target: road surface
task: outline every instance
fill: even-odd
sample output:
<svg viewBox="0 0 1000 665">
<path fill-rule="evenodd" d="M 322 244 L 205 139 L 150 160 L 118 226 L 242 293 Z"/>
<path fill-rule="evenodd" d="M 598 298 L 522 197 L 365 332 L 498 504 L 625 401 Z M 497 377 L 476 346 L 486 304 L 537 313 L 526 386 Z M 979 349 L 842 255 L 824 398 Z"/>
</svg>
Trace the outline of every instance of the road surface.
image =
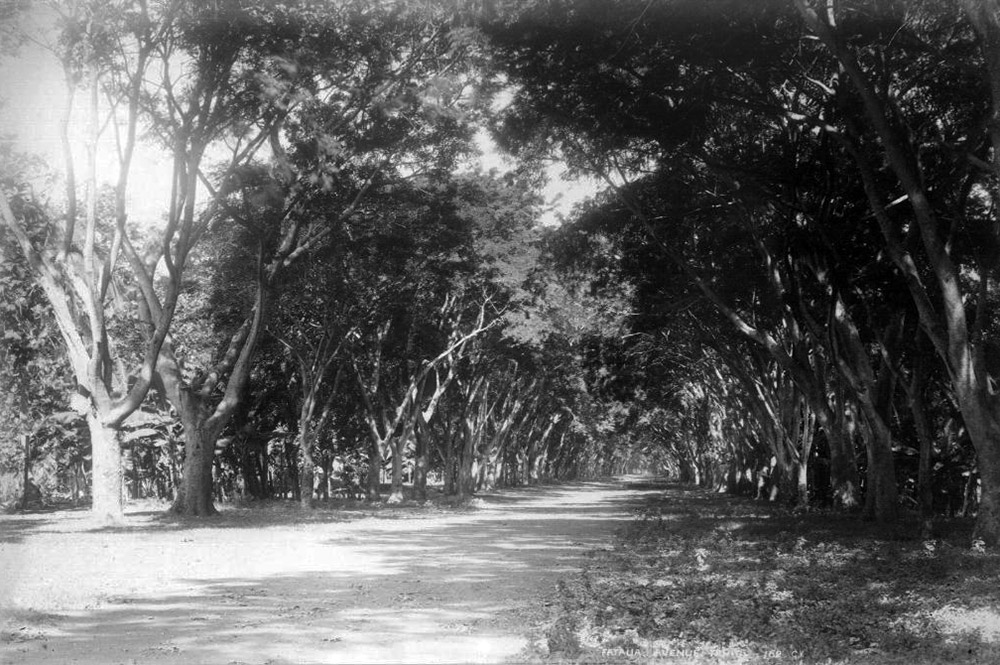
<svg viewBox="0 0 1000 665">
<path fill-rule="evenodd" d="M 471 509 L 412 508 L 348 511 L 318 510 L 304 517 L 289 506 L 233 511 L 208 521 L 166 519 L 157 511 L 130 511 L 124 528 L 108 529 L 95 526 L 83 511 L 0 517 L 0 664 L 68 663 L 245 664 L 381 662 L 490 663 L 518 661 L 527 653 L 532 631 L 545 616 L 543 602 L 559 578 L 581 569 L 587 550 L 611 546 L 614 532 L 627 522 L 650 489 L 623 479 L 506 490 L 478 498 Z"/>
</svg>

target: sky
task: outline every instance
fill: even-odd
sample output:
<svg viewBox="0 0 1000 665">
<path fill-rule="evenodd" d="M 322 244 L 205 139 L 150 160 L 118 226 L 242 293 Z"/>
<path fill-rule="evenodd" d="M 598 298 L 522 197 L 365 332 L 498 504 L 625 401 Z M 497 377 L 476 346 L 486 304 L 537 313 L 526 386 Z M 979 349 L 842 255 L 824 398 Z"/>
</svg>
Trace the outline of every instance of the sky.
<svg viewBox="0 0 1000 665">
<path fill-rule="evenodd" d="M 13 141 L 17 150 L 38 154 L 61 173 L 64 165 L 59 138 L 59 118 L 66 94 L 60 65 L 52 53 L 36 43 L 27 43 L 16 58 L 0 61 L 0 141 Z M 141 143 L 137 150 L 131 172 L 127 205 L 129 217 L 135 224 L 152 225 L 160 224 L 169 193 L 170 173 L 170 154 L 147 143 Z M 572 206 L 596 191 L 595 182 L 573 181 L 564 176 L 565 169 L 558 164 L 548 167 L 547 174 L 549 182 L 543 193 L 548 208 L 541 221 L 548 225 L 558 224 L 560 216 L 569 214 Z M 109 128 L 102 136 L 98 154 L 98 170 L 102 184 L 114 184 L 117 178 L 117 164 L 113 131 Z M 82 107 L 74 110 L 71 132 L 78 183 L 85 177 L 84 143 L 88 111 Z M 497 151 L 485 130 L 477 135 L 477 144 L 482 152 L 481 165 L 485 171 L 494 168 L 503 173 L 514 165 Z M 61 181 L 52 192 L 36 192 L 57 199 L 62 199 Z M 78 93 L 78 108 L 82 101 L 83 93 Z"/>
<path fill-rule="evenodd" d="M 23 47 L 15 60 L 0 62 L 0 141 L 13 142 L 17 150 L 39 155 L 61 175 L 65 168 L 59 138 L 59 118 L 67 95 L 60 66 L 53 54 L 37 44 L 29 43 Z M 159 153 L 153 146 L 143 145 L 138 150 L 130 178 L 131 184 L 128 204 L 130 218 L 145 223 L 155 223 L 159 221 L 168 190 L 170 175 L 169 155 Z M 109 129 L 102 135 L 98 152 L 98 171 L 104 184 L 113 184 L 117 179 L 117 162 L 113 132 Z M 88 118 L 85 108 L 77 108 L 70 128 L 78 183 L 84 177 L 85 151 L 83 138 Z M 62 191 L 43 193 L 49 196 L 62 198 Z"/>
</svg>

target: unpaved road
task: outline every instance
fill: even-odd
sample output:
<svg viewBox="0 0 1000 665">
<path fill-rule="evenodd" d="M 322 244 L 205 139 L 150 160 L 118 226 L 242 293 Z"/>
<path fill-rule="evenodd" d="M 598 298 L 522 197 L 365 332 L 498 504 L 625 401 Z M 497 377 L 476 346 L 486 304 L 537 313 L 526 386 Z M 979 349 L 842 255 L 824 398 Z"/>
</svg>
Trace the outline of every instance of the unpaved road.
<svg viewBox="0 0 1000 665">
<path fill-rule="evenodd" d="M 621 480 L 507 490 L 482 497 L 473 509 L 449 511 L 425 508 L 353 512 L 321 511 L 299 518 L 293 509 L 237 511 L 209 521 L 169 520 L 154 511 L 130 511 L 126 527 L 110 530 L 97 527 L 81 512 L 0 517 L 0 663 L 144 663 L 163 665 L 200 663 L 515 662 L 529 644 L 529 630 L 543 616 L 542 599 L 560 577 L 580 569 L 587 550 L 606 546 L 650 490 Z"/>
</svg>

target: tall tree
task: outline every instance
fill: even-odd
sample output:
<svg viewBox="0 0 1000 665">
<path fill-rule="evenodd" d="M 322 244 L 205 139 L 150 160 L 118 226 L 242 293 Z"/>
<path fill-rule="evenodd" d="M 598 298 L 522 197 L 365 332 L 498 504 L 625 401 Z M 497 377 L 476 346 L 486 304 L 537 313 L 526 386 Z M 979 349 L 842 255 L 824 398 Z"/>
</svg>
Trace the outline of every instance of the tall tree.
<svg viewBox="0 0 1000 665">
<path fill-rule="evenodd" d="M 825 365 L 813 363 L 806 349 L 824 345 L 832 368 L 855 380 L 847 383 L 860 402 L 876 391 L 879 374 L 866 367 L 878 360 L 858 351 L 858 325 L 848 315 L 866 311 L 836 305 L 850 276 L 840 273 L 846 255 L 859 266 L 879 264 L 878 252 L 848 253 L 845 244 L 823 249 L 819 255 L 837 257 L 817 262 L 815 246 L 787 239 L 841 227 L 855 229 L 863 184 L 839 169 L 839 148 L 816 138 L 803 116 L 829 112 L 829 105 L 800 71 L 815 60 L 816 45 L 802 39 L 802 29 L 792 8 L 778 3 L 718 3 L 708 7 L 682 0 L 658 5 L 624 2 L 612 6 L 585 2 L 564 4 L 555 35 L 539 28 L 557 26 L 554 8 L 529 8 L 495 23 L 492 29 L 504 69 L 518 90 L 502 133 L 512 145 L 557 150 L 574 167 L 602 178 L 621 203 L 607 206 L 612 225 L 630 224 L 643 231 L 642 252 L 653 251 L 673 265 L 678 278 L 689 281 L 735 330 L 765 350 L 800 386 L 840 462 L 830 468 L 848 470 L 851 454 L 841 426 L 844 416 L 829 399 Z M 891 435 L 878 408 L 864 408 L 866 446 L 874 463 L 869 465 L 870 510 L 878 519 L 892 521 L 897 511 Z M 846 506 L 855 503 L 857 487 L 849 471 L 836 476 L 837 495 Z M 805 315 L 816 307 L 840 316 L 815 318 Z M 832 330 L 838 331 L 840 344 L 825 345 Z M 856 242 L 861 234 L 837 242 Z"/>
<path fill-rule="evenodd" d="M 1000 98 L 1000 32 L 995 3 L 964 2 L 966 22 L 952 8 L 933 3 L 849 9 L 836 3 L 817 4 L 796 0 L 796 6 L 805 24 L 825 46 L 837 66 L 842 83 L 827 90 L 830 97 L 855 103 L 839 127 L 826 129 L 841 142 L 863 178 L 869 207 L 881 231 L 887 252 L 905 280 L 925 333 L 947 368 L 966 426 L 977 452 L 982 493 L 975 533 L 990 545 L 1000 545 L 1000 402 L 994 391 L 987 356 L 993 330 L 990 297 L 997 259 L 996 220 L 981 206 L 980 186 L 995 200 L 999 135 L 994 122 Z M 958 235 L 970 235 L 979 241 L 978 248 L 953 240 Z M 906 201 L 905 215 L 894 209 L 894 201 Z M 861 22 L 875 18 L 875 29 L 862 28 Z"/>
<path fill-rule="evenodd" d="M 180 291 L 180 277 L 196 234 L 193 192 L 197 170 L 205 146 L 218 129 L 218 118 L 205 119 L 193 111 L 187 118 L 187 134 L 177 137 L 174 153 L 178 183 L 171 196 L 167 228 L 158 247 L 168 269 L 154 314 L 146 318 L 139 364 L 131 371 L 125 371 L 123 360 L 108 328 L 121 254 L 136 256 L 133 246 L 134 222 L 127 215 L 128 186 L 137 142 L 147 74 L 156 55 L 164 53 L 178 7 L 166 6 L 160 14 L 144 4 L 123 7 L 96 2 L 75 2 L 60 5 L 60 31 L 53 49 L 62 63 L 67 81 L 66 109 L 62 118 L 62 139 L 66 164 L 65 212 L 56 223 L 57 231 L 44 238 L 31 237 L 23 217 L 16 215 L 7 196 L 0 200 L 0 218 L 17 240 L 49 302 L 62 335 L 77 384 L 74 407 L 87 417 L 93 450 L 93 511 L 104 519 L 120 520 L 123 510 L 119 431 L 122 424 L 139 406 L 151 386 L 160 349 L 166 340 Z M 69 129 L 76 91 L 85 90 L 87 115 L 84 206 L 80 211 Z M 109 125 L 116 130 L 118 170 L 111 208 L 100 206 L 99 139 Z M 133 278 L 151 287 L 133 260 Z"/>
<path fill-rule="evenodd" d="M 357 2 L 334 6 L 311 4 L 252 7 L 220 24 L 207 24 L 207 34 L 195 33 L 209 43 L 248 44 L 241 54 L 241 69 L 255 72 L 254 80 L 260 87 L 256 98 L 240 100 L 243 128 L 253 128 L 251 135 L 266 134 L 272 162 L 265 169 L 260 164 L 223 178 L 214 192 L 219 203 L 217 219 L 238 225 L 247 243 L 253 295 L 227 344 L 213 365 L 188 378 L 169 348 L 159 364 L 166 390 L 185 423 L 185 482 L 173 508 L 180 513 L 212 515 L 212 464 L 216 442 L 243 396 L 274 291 L 287 268 L 315 250 L 347 221 L 379 214 L 367 199 L 371 193 L 440 168 L 464 150 L 470 136 L 463 126 L 461 108 L 468 103 L 465 63 L 472 44 L 450 29 L 449 14 L 434 9 L 390 7 L 377 3 Z"/>
</svg>

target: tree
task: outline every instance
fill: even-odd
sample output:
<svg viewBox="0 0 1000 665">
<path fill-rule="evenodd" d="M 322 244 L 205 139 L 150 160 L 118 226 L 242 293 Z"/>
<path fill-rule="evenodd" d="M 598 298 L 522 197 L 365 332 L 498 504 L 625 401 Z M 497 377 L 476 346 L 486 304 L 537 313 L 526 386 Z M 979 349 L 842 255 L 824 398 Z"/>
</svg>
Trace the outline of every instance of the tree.
<svg viewBox="0 0 1000 665">
<path fill-rule="evenodd" d="M 243 395 L 276 286 L 287 268 L 317 248 L 348 220 L 378 213 L 366 201 L 370 193 L 448 163 L 466 144 L 458 107 L 465 103 L 462 68 L 467 49 L 462 35 L 448 31 L 448 16 L 358 2 L 336 7 L 320 5 L 282 6 L 249 13 L 262 26 L 258 43 L 245 53 L 245 68 L 259 72 L 262 94 L 247 104 L 258 111 L 243 114 L 243 123 L 256 116 L 259 134 L 267 136 L 273 164 L 267 170 L 258 166 L 225 177 L 217 190 L 220 218 L 241 227 L 252 247 L 254 298 L 216 363 L 187 381 L 175 359 L 163 358 L 160 367 L 169 398 L 185 420 L 185 483 L 173 509 L 188 514 L 212 514 L 211 473 L 215 444 Z M 225 42 L 237 44 L 247 25 L 231 19 L 225 29 L 235 31 Z"/>
<path fill-rule="evenodd" d="M 5 472 L 16 472 L 22 479 L 22 502 L 32 474 L 31 462 L 42 458 L 44 452 L 35 437 L 48 431 L 53 441 L 60 443 L 73 434 L 73 414 L 64 413 L 72 387 L 68 364 L 62 354 L 60 335 L 44 294 L 37 284 L 13 237 L 0 227 L 0 419 L 5 425 L 0 430 L 0 464 Z M 4 189 L 15 191 L 24 186 L 33 168 L 30 162 L 5 150 L 3 155 L 4 173 L 0 174 Z M 36 238 L 44 233 L 45 215 L 28 202 L 19 201 L 24 207 L 20 212 L 31 234 Z M 59 418 L 49 418 L 58 413 L 64 414 Z M 65 431 L 67 437 L 58 436 Z"/>
<path fill-rule="evenodd" d="M 843 414 L 830 402 L 825 365 L 811 362 L 808 350 L 826 346 L 827 362 L 846 376 L 854 398 L 865 404 L 865 443 L 873 463 L 868 465 L 869 511 L 880 520 L 891 521 L 897 512 L 891 435 L 878 408 L 867 399 L 884 373 L 874 372 L 867 348 L 860 354 L 858 327 L 843 300 L 848 279 L 841 273 L 845 247 L 804 242 L 803 226 L 831 237 L 826 224 L 844 224 L 859 206 L 860 183 L 841 175 L 826 143 L 817 143 L 795 118 L 816 108 L 815 98 L 797 70 L 814 48 L 797 40 L 801 30 L 789 9 L 775 3 L 721 3 L 710 11 L 691 2 L 672 2 L 654 8 L 626 2 L 614 8 L 583 3 L 571 3 L 556 37 L 538 31 L 538 25 L 554 25 L 554 11 L 532 8 L 491 26 L 501 63 L 518 92 L 501 132 L 511 146 L 553 147 L 577 169 L 603 178 L 619 203 L 606 203 L 604 228 L 630 226 L 644 237 L 631 247 L 666 258 L 679 278 L 689 282 L 736 331 L 765 350 L 800 387 L 829 441 L 837 497 L 848 507 L 856 502 L 857 483 L 852 481 L 850 443 L 844 440 Z M 606 50 L 593 48 L 595 30 L 611 34 Z M 840 313 L 834 318 L 814 316 L 813 309 Z M 829 331 L 836 331 L 841 343 L 828 347 Z M 870 250 L 856 256 L 862 266 Z M 662 273 L 663 269 L 651 263 L 645 268 Z M 838 242 L 856 241 L 845 235 Z"/>
<path fill-rule="evenodd" d="M 382 456 L 388 451 L 392 459 L 393 485 L 391 500 L 400 500 L 402 466 L 407 447 L 414 446 L 415 490 L 418 497 L 424 495 L 428 460 L 425 433 L 445 392 L 459 374 L 459 366 L 478 349 L 485 333 L 503 324 L 504 313 L 510 308 L 523 274 L 514 265 L 524 258 L 525 246 L 516 242 L 529 236 L 537 202 L 523 185 L 504 183 L 486 174 L 469 174 L 426 184 L 415 200 L 384 214 L 393 222 L 373 237 L 378 252 L 369 256 L 365 268 L 354 273 L 365 276 L 367 301 L 379 304 L 371 311 L 371 325 L 355 348 L 353 363 L 371 439 L 369 496 L 377 496 L 377 474 Z"/>
<path fill-rule="evenodd" d="M 882 25 L 856 47 L 845 39 L 861 16 L 846 14 L 835 3 L 822 7 L 800 0 L 795 3 L 806 25 L 823 43 L 849 83 L 828 91 L 830 97 L 851 97 L 859 102 L 840 128 L 830 131 L 841 141 L 863 177 L 868 203 L 881 231 L 888 254 L 905 279 L 923 329 L 948 370 L 960 409 L 977 453 L 982 493 L 975 534 L 993 547 L 1000 542 L 1000 403 L 991 388 L 987 352 L 991 328 L 990 295 L 997 252 L 994 222 L 980 205 L 977 184 L 996 199 L 995 185 L 986 184 L 997 174 L 999 137 L 990 118 L 997 112 L 1000 87 L 1000 51 L 996 12 L 990 3 L 963 3 L 969 23 L 956 25 L 954 13 L 929 3 L 904 12 L 901 7 L 880 16 Z M 986 240 L 974 253 L 945 239 L 960 231 Z M 901 194 L 909 206 L 903 219 L 889 206 Z M 868 53 L 873 53 L 889 66 L 876 68 L 866 63 Z M 933 86 L 913 88 L 925 82 L 931 65 L 935 70 Z M 933 126 L 935 119 L 950 118 L 945 130 Z M 951 192 L 940 186 L 949 179 L 959 186 Z M 939 180 L 930 177 L 943 173 L 938 160 L 951 172 Z M 929 140 L 935 149 L 930 153 L 920 148 Z M 960 92 L 952 88 L 958 83 L 969 86 Z M 898 43 L 894 36 L 901 33 L 907 38 Z M 971 269 L 976 277 L 962 278 Z"/>
<path fill-rule="evenodd" d="M 113 359 L 115 349 L 109 336 L 107 321 L 116 259 L 127 239 L 125 208 L 130 162 L 135 146 L 141 81 L 158 38 L 144 9 L 122 12 L 95 4 L 75 3 L 67 8 L 59 46 L 54 47 L 64 66 L 69 94 L 63 121 L 63 143 L 67 161 L 66 211 L 56 232 L 43 239 L 30 234 L 26 214 L 38 206 L 27 197 L 7 191 L 0 204 L 0 218 L 17 241 L 37 281 L 48 299 L 66 347 L 78 388 L 72 404 L 88 418 L 93 454 L 93 511 L 113 521 L 122 515 L 121 461 L 117 430 L 143 399 L 150 386 L 156 357 L 168 330 L 176 298 L 176 282 L 168 286 L 164 309 L 148 328 L 142 363 L 129 380 Z M 103 82 L 113 101 L 111 114 L 124 113 L 125 134 L 120 144 L 118 181 L 115 190 L 114 219 L 99 220 L 97 143 L 103 118 L 99 102 Z M 67 129 L 75 90 L 84 83 L 88 91 L 87 188 L 83 234 L 77 233 L 77 191 Z M 117 31 L 120 40 L 109 39 Z M 120 75 L 112 83 L 112 72 Z"/>
</svg>

